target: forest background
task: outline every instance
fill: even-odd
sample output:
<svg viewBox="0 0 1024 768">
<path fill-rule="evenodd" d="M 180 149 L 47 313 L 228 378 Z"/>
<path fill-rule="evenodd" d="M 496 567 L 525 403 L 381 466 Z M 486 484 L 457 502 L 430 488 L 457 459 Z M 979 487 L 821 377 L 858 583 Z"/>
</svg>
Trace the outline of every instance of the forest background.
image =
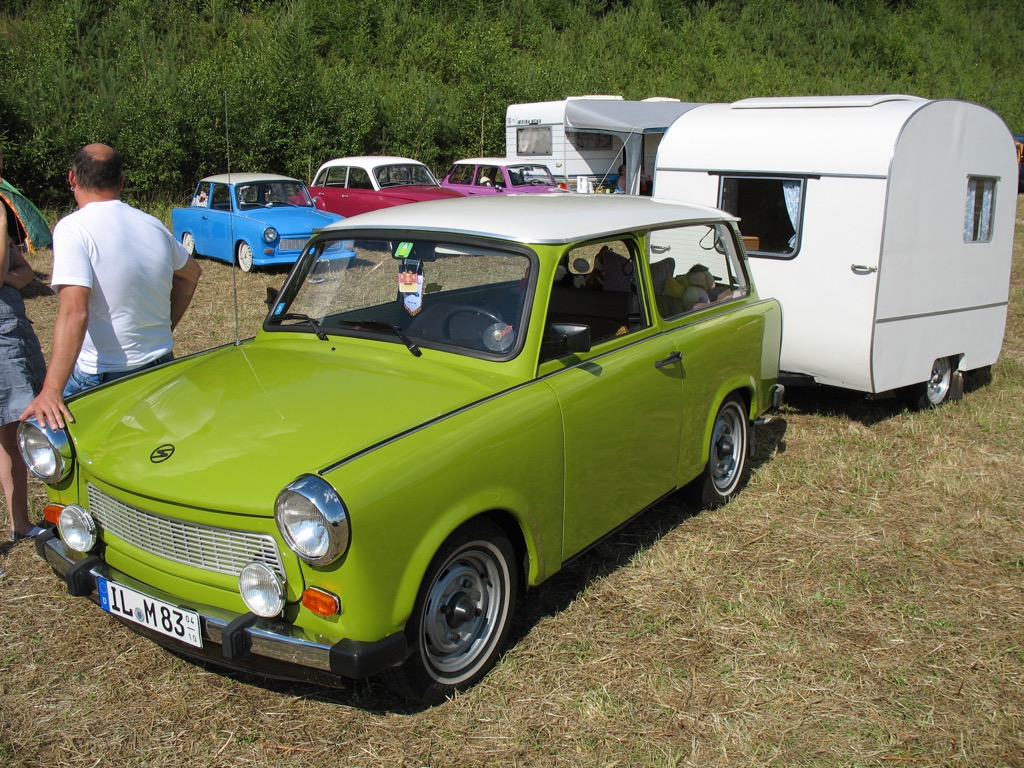
<svg viewBox="0 0 1024 768">
<path fill-rule="evenodd" d="M 327 158 L 357 154 L 407 154 L 442 172 L 453 159 L 483 154 L 504 155 L 504 118 L 506 105 L 596 93 L 619 94 L 630 100 L 658 96 L 704 102 L 777 95 L 900 93 L 974 101 L 994 109 L 1016 132 L 1024 131 L 1024 17 L 1019 0 L 731 0 L 695 2 L 684 0 L 188 0 L 7 0 L 0 14 L 0 142 L 6 155 L 5 174 L 39 205 L 52 211 L 71 208 L 65 177 L 72 152 L 89 141 L 109 142 L 124 154 L 128 168 L 127 200 L 138 203 L 186 200 L 200 176 L 232 169 L 283 173 L 305 179 Z"/>
</svg>

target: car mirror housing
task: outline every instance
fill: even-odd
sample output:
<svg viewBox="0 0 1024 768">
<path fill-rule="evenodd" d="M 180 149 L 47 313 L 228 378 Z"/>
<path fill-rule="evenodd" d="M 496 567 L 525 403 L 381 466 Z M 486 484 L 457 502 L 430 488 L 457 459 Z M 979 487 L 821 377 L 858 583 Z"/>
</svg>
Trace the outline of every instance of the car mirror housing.
<svg viewBox="0 0 1024 768">
<path fill-rule="evenodd" d="M 589 325 L 567 323 L 552 323 L 548 328 L 543 344 L 556 355 L 571 353 L 588 352 L 591 348 L 591 330 Z"/>
</svg>

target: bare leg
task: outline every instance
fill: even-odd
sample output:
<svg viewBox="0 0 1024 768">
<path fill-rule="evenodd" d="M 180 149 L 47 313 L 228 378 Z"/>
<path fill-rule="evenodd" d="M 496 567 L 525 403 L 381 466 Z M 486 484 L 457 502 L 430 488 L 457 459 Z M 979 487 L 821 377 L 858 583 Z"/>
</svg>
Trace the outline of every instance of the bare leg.
<svg viewBox="0 0 1024 768">
<path fill-rule="evenodd" d="M 21 534 L 27 534 L 33 527 L 29 520 L 28 511 L 27 472 L 17 447 L 17 434 L 18 422 L 0 426 L 0 485 L 2 485 L 9 516 L 9 529 Z"/>
</svg>

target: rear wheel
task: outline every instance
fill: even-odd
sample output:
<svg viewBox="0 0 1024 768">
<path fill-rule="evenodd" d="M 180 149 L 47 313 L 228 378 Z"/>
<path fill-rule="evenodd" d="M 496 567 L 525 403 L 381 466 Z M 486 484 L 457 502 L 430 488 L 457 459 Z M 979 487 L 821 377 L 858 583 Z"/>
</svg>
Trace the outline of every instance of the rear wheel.
<svg viewBox="0 0 1024 768">
<path fill-rule="evenodd" d="M 190 256 L 193 257 L 196 255 L 195 242 L 193 235 L 187 232 L 182 235 L 182 239 L 181 241 L 183 246 Z"/>
<path fill-rule="evenodd" d="M 253 268 L 253 253 L 251 247 L 244 241 L 237 246 L 236 255 L 236 261 L 239 268 L 244 272 L 251 272 Z"/>
<path fill-rule="evenodd" d="M 692 502 L 704 508 L 714 508 L 727 502 L 738 490 L 742 482 L 747 468 L 749 445 L 749 423 L 745 406 L 741 397 L 732 394 L 721 405 L 715 419 L 710 439 L 708 461 L 702 474 L 686 487 L 686 494 Z"/>
<path fill-rule="evenodd" d="M 439 703 L 480 680 L 495 665 L 509 630 L 518 588 L 518 579 L 513 548 L 502 530 L 490 521 L 478 520 L 465 525 L 450 536 L 434 557 L 423 581 L 408 628 L 412 653 L 402 665 L 384 674 L 384 681 L 399 693 L 430 703 Z"/>
</svg>

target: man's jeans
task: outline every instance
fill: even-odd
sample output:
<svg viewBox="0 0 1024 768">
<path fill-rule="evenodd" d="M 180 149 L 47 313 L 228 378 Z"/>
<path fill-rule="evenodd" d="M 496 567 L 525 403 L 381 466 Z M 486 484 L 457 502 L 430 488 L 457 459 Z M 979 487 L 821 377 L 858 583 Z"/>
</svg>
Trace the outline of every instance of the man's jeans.
<svg viewBox="0 0 1024 768">
<path fill-rule="evenodd" d="M 73 395 L 104 383 L 110 382 L 147 369 L 169 362 L 173 360 L 173 353 L 169 352 L 166 355 L 132 370 L 93 374 L 82 372 L 76 363 L 70 378 L 62 392 L 65 399 Z"/>
</svg>

